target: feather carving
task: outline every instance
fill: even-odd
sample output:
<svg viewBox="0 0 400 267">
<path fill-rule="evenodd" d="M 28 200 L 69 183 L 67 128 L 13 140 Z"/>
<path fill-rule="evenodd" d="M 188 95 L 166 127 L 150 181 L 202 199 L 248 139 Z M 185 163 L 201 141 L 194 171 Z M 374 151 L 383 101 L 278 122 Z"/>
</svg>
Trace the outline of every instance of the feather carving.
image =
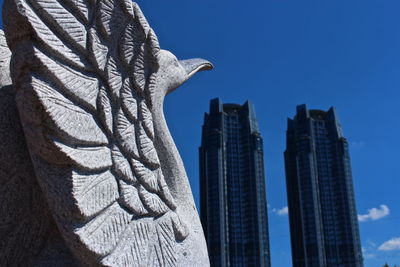
<svg viewBox="0 0 400 267">
<path fill-rule="evenodd" d="M 122 105 L 125 111 L 128 118 L 133 121 L 137 121 L 138 117 L 138 106 L 137 101 L 133 95 L 131 84 L 129 79 L 125 79 L 122 90 L 122 96 L 121 94 L 122 101 Z"/>
<path fill-rule="evenodd" d="M 16 21 L 13 25 L 20 25 L 28 32 L 20 35 L 11 29 L 5 29 L 13 49 L 14 61 L 12 72 L 16 81 L 17 99 L 28 145 L 33 156 L 39 182 L 45 188 L 57 188 L 57 179 L 65 179 L 70 195 L 53 189 L 48 191 L 49 204 L 58 223 L 65 226 L 60 230 L 64 236 L 71 238 L 71 251 L 86 256 L 86 261 L 104 266 L 177 266 L 176 247 L 189 236 L 188 228 L 178 214 L 178 207 L 167 183 L 160 162 L 160 152 L 156 147 L 155 108 L 157 101 L 188 79 L 196 68 L 188 64 L 183 67 L 171 53 L 161 50 L 157 38 L 137 4 L 126 0 L 7 0 L 15 5 L 12 11 Z M 29 58 L 18 56 L 28 52 L 32 52 Z"/>
</svg>

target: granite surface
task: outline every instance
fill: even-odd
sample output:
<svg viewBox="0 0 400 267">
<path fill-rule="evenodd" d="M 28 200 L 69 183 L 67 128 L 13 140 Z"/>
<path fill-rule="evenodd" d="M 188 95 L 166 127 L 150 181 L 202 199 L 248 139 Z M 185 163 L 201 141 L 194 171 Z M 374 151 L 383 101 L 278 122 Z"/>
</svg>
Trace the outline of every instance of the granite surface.
<svg viewBox="0 0 400 267">
<path fill-rule="evenodd" d="M 164 97 L 173 91 L 198 71 L 212 69 L 212 64 L 201 59 L 179 61 L 172 53 L 161 49 L 156 36 L 136 3 L 125 0 L 6 0 L 3 9 L 3 18 L 8 46 L 12 52 L 10 69 L 12 84 L 8 70 L 10 52 L 1 37 L 0 102 L 0 239 L 0 262 L 15 266 L 22 264 L 34 266 L 209 266 L 206 243 L 184 166 L 167 126 L 163 112 Z"/>
</svg>

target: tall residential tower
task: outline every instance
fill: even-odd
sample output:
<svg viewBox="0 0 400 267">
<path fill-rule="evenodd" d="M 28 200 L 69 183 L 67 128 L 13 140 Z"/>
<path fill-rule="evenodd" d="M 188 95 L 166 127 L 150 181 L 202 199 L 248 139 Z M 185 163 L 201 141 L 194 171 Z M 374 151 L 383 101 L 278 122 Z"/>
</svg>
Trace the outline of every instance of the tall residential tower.
<svg viewBox="0 0 400 267">
<path fill-rule="evenodd" d="M 363 262 L 360 241 L 349 154 L 347 141 L 344 136 L 336 114 L 333 107 L 327 112 L 319 110 L 308 110 L 305 105 L 299 105 L 294 119 L 288 119 L 287 142 L 287 148 L 285 155 L 286 178 L 289 212 L 293 266 L 300 267 L 363 267 Z"/>
<path fill-rule="evenodd" d="M 201 219 L 208 244 L 211 266 L 238 266 L 245 267 L 249 266 L 270 267 L 270 256 L 264 166 L 263 153 L 263 140 L 260 134 L 252 103 L 247 102 L 243 105 L 231 104 L 222 104 L 219 99 L 212 99 L 210 106 L 210 112 L 206 113 L 202 133 L 202 143 L 199 150 L 200 158 L 201 212 Z"/>
</svg>

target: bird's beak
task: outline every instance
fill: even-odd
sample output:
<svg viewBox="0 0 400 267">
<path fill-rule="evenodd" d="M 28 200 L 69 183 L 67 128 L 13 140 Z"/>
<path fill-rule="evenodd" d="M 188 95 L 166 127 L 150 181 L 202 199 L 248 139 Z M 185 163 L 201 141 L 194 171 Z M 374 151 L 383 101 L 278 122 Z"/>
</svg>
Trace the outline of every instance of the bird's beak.
<svg viewBox="0 0 400 267">
<path fill-rule="evenodd" d="M 186 81 L 190 78 L 196 73 L 200 71 L 209 70 L 213 69 L 213 64 L 208 61 L 203 59 L 197 58 L 196 59 L 182 60 L 179 61 L 179 62 L 186 72 L 187 74 L 187 76 L 185 80 Z"/>
</svg>

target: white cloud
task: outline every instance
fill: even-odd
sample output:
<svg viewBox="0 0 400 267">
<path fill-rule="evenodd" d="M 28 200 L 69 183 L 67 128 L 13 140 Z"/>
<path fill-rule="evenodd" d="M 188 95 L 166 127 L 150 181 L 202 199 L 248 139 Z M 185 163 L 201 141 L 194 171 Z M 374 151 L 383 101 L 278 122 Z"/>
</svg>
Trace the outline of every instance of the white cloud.
<svg viewBox="0 0 400 267">
<path fill-rule="evenodd" d="M 378 220 L 387 216 L 390 214 L 390 210 L 388 206 L 384 205 L 382 205 L 378 208 L 375 208 L 369 209 L 367 214 L 359 215 L 358 216 L 358 220 L 361 222 L 369 221 L 373 221 Z"/>
<path fill-rule="evenodd" d="M 372 259 L 377 258 L 376 249 L 376 244 L 373 242 L 369 240 L 367 240 L 367 247 L 362 247 L 362 252 L 365 259 Z"/>
<path fill-rule="evenodd" d="M 275 207 L 272 211 L 278 215 L 281 216 L 287 215 L 288 213 L 288 207 L 286 207 L 288 206 L 284 207 L 280 209 L 275 209 Z"/>
<path fill-rule="evenodd" d="M 400 250 L 400 237 L 398 238 L 394 238 L 385 242 L 380 246 L 379 246 L 378 250 L 383 251 L 387 251 Z"/>
<path fill-rule="evenodd" d="M 368 250 L 366 248 L 362 247 L 362 252 L 365 259 L 371 259 L 376 258 L 376 254 L 372 253 Z"/>
</svg>

